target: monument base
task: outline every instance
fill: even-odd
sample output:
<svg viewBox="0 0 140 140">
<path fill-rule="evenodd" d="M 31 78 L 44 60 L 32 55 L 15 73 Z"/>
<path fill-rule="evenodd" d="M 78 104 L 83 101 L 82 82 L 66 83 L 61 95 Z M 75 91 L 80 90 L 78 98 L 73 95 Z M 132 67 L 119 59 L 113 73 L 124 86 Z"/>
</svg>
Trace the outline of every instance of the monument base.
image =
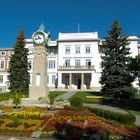
<svg viewBox="0 0 140 140">
<path fill-rule="evenodd" d="M 29 91 L 30 89 L 29 94 L 29 98 L 37 98 L 41 97 L 46 98 L 48 97 L 49 92 L 47 87 L 40 87 L 42 86 L 38 87 L 32 87 L 34 86 L 30 87 Z"/>
</svg>

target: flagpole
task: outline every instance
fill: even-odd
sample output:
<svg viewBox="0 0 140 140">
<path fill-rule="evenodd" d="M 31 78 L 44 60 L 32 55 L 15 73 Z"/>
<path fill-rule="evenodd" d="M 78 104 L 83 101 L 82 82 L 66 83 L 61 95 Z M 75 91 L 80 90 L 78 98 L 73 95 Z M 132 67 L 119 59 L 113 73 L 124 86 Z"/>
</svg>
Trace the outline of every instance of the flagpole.
<svg viewBox="0 0 140 140">
<path fill-rule="evenodd" d="M 80 31 L 80 24 L 78 22 L 78 34 Z"/>
</svg>

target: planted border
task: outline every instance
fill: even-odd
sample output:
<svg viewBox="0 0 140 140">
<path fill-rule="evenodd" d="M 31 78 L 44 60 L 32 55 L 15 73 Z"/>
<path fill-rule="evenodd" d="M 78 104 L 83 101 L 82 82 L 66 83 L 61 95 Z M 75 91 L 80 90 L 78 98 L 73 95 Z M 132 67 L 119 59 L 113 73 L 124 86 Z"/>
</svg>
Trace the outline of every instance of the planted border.
<svg viewBox="0 0 140 140">
<path fill-rule="evenodd" d="M 123 114 L 118 112 L 115 112 L 107 110 L 96 108 L 87 108 L 92 112 L 93 112 L 98 116 L 104 117 L 105 119 L 114 120 L 121 123 L 126 124 L 130 125 L 128 124 L 134 124 L 136 120 L 136 117 L 132 114 L 131 113 L 127 114 Z"/>
</svg>

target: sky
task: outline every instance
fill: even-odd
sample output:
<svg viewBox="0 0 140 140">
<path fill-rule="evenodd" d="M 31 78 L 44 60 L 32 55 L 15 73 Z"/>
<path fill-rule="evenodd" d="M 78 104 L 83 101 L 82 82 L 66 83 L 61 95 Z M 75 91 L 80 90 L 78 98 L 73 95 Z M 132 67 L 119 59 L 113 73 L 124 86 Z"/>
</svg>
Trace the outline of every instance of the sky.
<svg viewBox="0 0 140 140">
<path fill-rule="evenodd" d="M 128 35 L 136 36 L 140 37 L 140 0 L 0 0 L 0 48 L 11 48 L 15 44 L 16 38 L 20 30 L 23 29 L 25 33 L 25 38 L 31 38 L 33 33 L 38 30 L 39 26 L 43 23 L 45 27 L 45 32 L 50 32 L 52 40 L 58 39 L 58 33 L 60 32 L 64 33 L 69 32 L 78 32 L 78 23 L 80 32 L 98 32 L 99 38 L 103 38 L 107 33 L 113 21 L 117 19 L 122 27 L 124 32 Z"/>
</svg>

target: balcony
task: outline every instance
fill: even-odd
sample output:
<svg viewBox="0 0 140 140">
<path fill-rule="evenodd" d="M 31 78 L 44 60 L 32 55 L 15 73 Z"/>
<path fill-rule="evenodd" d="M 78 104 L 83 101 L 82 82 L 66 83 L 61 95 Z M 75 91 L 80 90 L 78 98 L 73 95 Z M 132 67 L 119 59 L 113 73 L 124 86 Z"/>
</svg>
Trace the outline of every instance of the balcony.
<svg viewBox="0 0 140 140">
<path fill-rule="evenodd" d="M 59 66 L 58 70 L 65 71 L 80 71 L 78 70 L 82 71 L 86 71 L 84 70 L 89 71 L 95 70 L 95 66 L 93 65 L 89 66 Z"/>
</svg>

